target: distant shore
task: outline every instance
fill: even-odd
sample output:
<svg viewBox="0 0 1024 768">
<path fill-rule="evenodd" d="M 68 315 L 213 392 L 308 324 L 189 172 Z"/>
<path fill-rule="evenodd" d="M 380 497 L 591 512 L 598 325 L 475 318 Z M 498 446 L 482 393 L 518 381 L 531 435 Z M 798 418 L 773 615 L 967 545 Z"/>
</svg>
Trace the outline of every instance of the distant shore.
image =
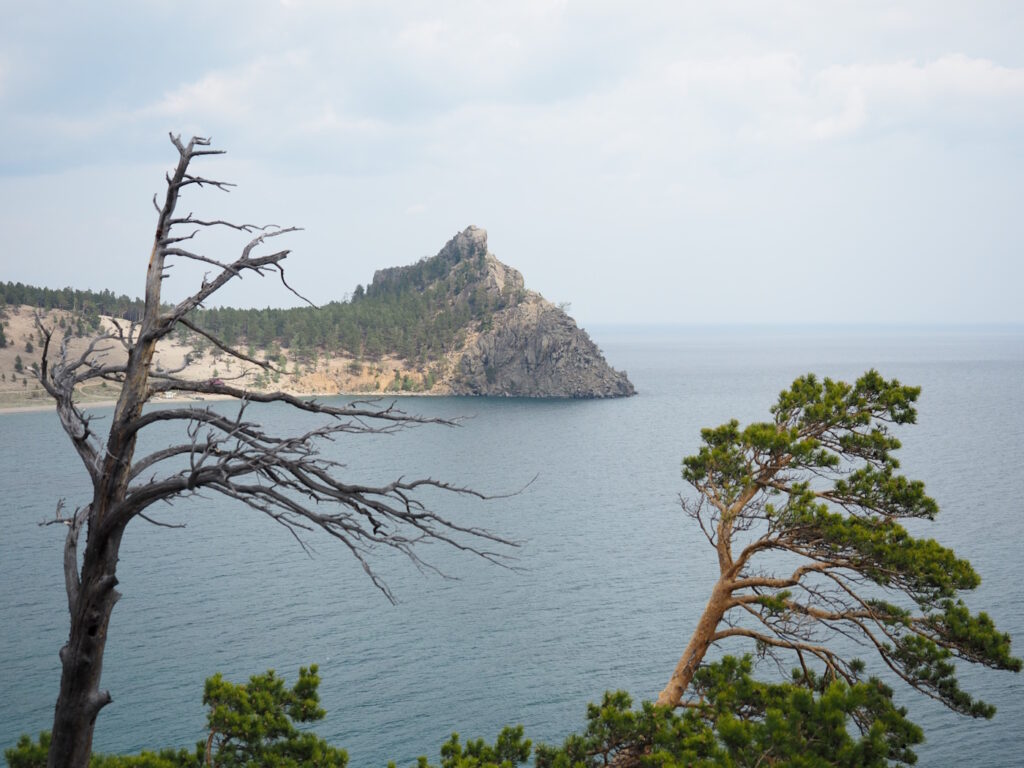
<svg viewBox="0 0 1024 768">
<path fill-rule="evenodd" d="M 174 338 L 159 345 L 155 360 L 155 366 L 173 370 L 187 366 L 187 378 L 196 381 L 222 380 L 227 384 L 257 392 L 283 391 L 299 398 L 335 397 L 390 398 L 406 395 L 448 395 L 451 389 L 441 382 L 427 384 L 424 370 L 391 356 L 372 361 L 358 361 L 349 356 L 320 357 L 314 362 L 298 361 L 287 348 L 279 348 L 278 371 L 268 380 L 270 374 L 254 366 L 247 366 L 222 355 L 215 355 L 216 349 L 197 350 L 193 345 Z M 6 306 L 2 320 L 8 344 L 0 348 L 0 413 L 45 412 L 54 408 L 54 403 L 34 378 L 33 369 L 41 365 L 42 344 L 36 328 L 36 309 L 28 306 Z M 120 385 L 94 382 L 75 393 L 80 408 L 99 408 L 114 406 Z M 62 310 L 49 310 L 45 319 L 51 327 L 70 327 L 74 320 L 73 314 Z M 72 357 L 85 351 L 91 337 L 69 336 L 69 353 Z M 174 398 L 153 398 L 152 403 L 195 403 L 198 399 L 180 391 Z M 123 359 L 122 353 L 111 348 L 97 358 L 116 363 Z M 113 332 L 111 319 L 103 317 L 99 331 Z M 225 395 L 203 395 L 201 400 L 231 399 Z M 454 359 L 446 362 L 447 367 L 454 366 Z"/>
<path fill-rule="evenodd" d="M 47 403 L 24 405 L 0 405 L 0 415 L 6 414 L 49 411 L 55 409 L 55 405 L 51 402 Z M 112 405 L 112 403 L 98 403 L 96 404 L 102 406 L 108 404 Z"/>
<path fill-rule="evenodd" d="M 55 410 L 55 403 L 49 400 L 40 403 L 12 404 L 0 404 L 0 414 L 36 412 L 42 412 Z M 235 399 L 227 395 L 204 395 L 200 398 L 186 397 L 175 398 L 166 400 L 154 399 L 149 403 L 172 402 L 177 402 L 190 404 L 205 401 L 219 401 Z M 101 399 L 78 402 L 75 404 L 80 408 L 84 409 L 114 407 L 117 399 Z"/>
<path fill-rule="evenodd" d="M 398 391 L 385 391 L 321 392 L 303 392 L 287 391 L 284 393 L 298 398 L 317 399 L 337 397 L 350 397 L 371 400 L 389 400 L 407 397 L 437 397 L 452 396 L 449 392 L 437 391 L 406 392 Z M 149 401 L 146 405 L 178 403 L 185 405 L 194 405 L 201 402 L 238 400 L 230 395 L 204 394 L 200 397 L 190 397 L 184 396 L 165 399 L 155 398 Z M 43 412 L 55 410 L 55 404 L 49 400 L 33 403 L 0 404 L 0 415 L 20 413 Z M 78 401 L 77 406 L 84 409 L 114 407 L 117 399 Z"/>
</svg>

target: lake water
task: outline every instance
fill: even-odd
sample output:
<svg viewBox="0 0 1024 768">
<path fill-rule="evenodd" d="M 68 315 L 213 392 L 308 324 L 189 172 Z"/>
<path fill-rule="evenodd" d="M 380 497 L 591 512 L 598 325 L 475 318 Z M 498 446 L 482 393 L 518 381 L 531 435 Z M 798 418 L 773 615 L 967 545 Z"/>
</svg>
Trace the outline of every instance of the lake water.
<svg viewBox="0 0 1024 768">
<path fill-rule="evenodd" d="M 341 547 L 324 536 L 309 538 L 317 552 L 309 558 L 280 527 L 217 497 L 179 502 L 162 519 L 188 523 L 185 530 L 166 530 L 135 521 L 125 535 L 120 572 L 122 597 L 113 614 L 103 679 L 115 700 L 99 715 L 94 748 L 112 753 L 193 744 L 204 737 L 203 680 L 217 670 L 236 682 L 272 667 L 292 682 L 300 665 L 320 664 L 322 704 L 329 713 L 316 732 L 349 750 L 353 767 L 407 764 L 422 753 L 434 760 L 450 732 L 491 740 L 504 724 L 522 723 L 532 739 L 554 743 L 583 725 L 586 705 L 608 689 L 625 688 L 637 698 L 654 697 L 664 685 L 703 607 L 716 571 L 714 554 L 678 505 L 680 459 L 698 448 L 699 429 L 732 419 L 763 420 L 780 390 L 805 371 L 850 380 L 870 367 L 923 388 L 918 424 L 901 432 L 903 470 L 924 481 L 943 509 L 937 521 L 921 529 L 971 560 L 984 580 L 967 602 L 990 613 L 1024 653 L 1024 606 L 1021 565 L 1024 428 L 1024 330 L 600 330 L 593 334 L 614 366 L 627 369 L 640 394 L 627 400 L 579 402 L 484 399 L 411 398 L 400 401 L 405 410 L 429 416 L 470 416 L 459 429 L 419 428 L 396 436 L 350 438 L 331 447 L 358 480 L 429 474 L 496 494 L 527 487 L 516 496 L 487 502 L 441 497 L 431 503 L 454 517 L 521 540 L 512 571 L 434 545 L 423 554 L 455 579 L 421 574 L 406 561 L 382 552 L 375 564 L 401 602 L 390 606 Z M 63 528 L 38 526 L 63 496 L 71 508 L 88 498 L 84 473 L 52 413 L 0 414 L 0 519 L 0 747 L 50 727 L 59 676 L 57 652 L 68 632 L 61 566 Z M 1000 707 L 993 721 L 968 721 L 903 690 L 899 695 L 929 739 L 918 751 L 923 765 L 957 765 L 965 755 L 990 768 L 1019 765 L 1024 742 L 1024 677 L 967 669 L 964 686 Z M 287 429 L 291 415 L 284 409 L 264 408 L 260 418 Z"/>
</svg>

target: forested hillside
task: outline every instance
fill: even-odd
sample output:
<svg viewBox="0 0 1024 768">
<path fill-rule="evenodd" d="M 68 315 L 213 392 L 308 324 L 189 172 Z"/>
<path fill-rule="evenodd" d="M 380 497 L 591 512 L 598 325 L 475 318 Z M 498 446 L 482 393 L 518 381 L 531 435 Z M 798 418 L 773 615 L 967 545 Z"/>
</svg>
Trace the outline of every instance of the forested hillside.
<svg viewBox="0 0 1024 768">
<path fill-rule="evenodd" d="M 300 359 L 309 358 L 314 350 L 374 361 L 388 354 L 415 364 L 429 363 L 462 346 L 469 330 L 486 330 L 494 312 L 521 301 L 525 294 L 518 286 L 501 286 L 502 290 L 489 290 L 486 281 L 488 267 L 484 251 L 472 256 L 447 248 L 444 252 L 410 266 L 378 271 L 369 287 L 357 286 L 348 302 L 332 302 L 320 308 L 304 307 L 289 309 L 208 309 L 197 312 L 197 324 L 233 344 L 247 344 L 264 349 L 276 344 L 290 349 Z"/>
<path fill-rule="evenodd" d="M 118 296 L 108 290 L 97 292 L 86 290 L 80 290 L 69 287 L 54 289 L 25 285 L 19 282 L 0 282 L 0 305 L 25 305 L 45 310 L 58 309 L 80 314 L 85 318 L 95 318 L 96 322 L 90 323 L 95 328 L 98 324 L 98 316 L 104 315 L 129 320 L 137 319 L 140 315 L 143 304 L 142 300 L 137 298 L 133 299 L 125 295 Z"/>
<path fill-rule="evenodd" d="M 471 226 L 451 239 L 438 254 L 410 265 L 379 270 L 368 287 L 357 286 L 348 299 L 316 307 L 248 309 L 215 307 L 196 309 L 189 318 L 201 334 L 181 328 L 172 345 L 165 347 L 162 365 L 187 367 L 192 379 L 231 378 L 257 390 L 283 387 L 300 394 L 402 392 L 543 397 L 612 397 L 634 394 L 628 379 L 608 366 L 598 348 L 564 311 L 525 288 L 523 276 L 488 252 L 486 231 Z M 142 301 L 106 292 L 41 288 L 10 282 L 0 283 L 0 311 L 10 316 L 0 319 L 0 346 L 4 344 L 3 323 L 18 322 L 17 338 L 24 345 L 35 333 L 26 306 L 40 310 L 66 334 L 80 339 L 112 328 L 110 319 L 132 321 L 140 316 Z M 271 361 L 275 370 L 238 369 L 204 333 L 252 357 Z M 341 285 L 337 294 L 348 295 Z"/>
<path fill-rule="evenodd" d="M 231 344 L 266 349 L 276 346 L 288 348 L 297 359 L 311 359 L 314 351 L 331 356 L 338 354 L 375 361 L 388 354 L 417 364 L 435 361 L 464 342 L 467 329 L 487 327 L 488 318 L 496 311 L 524 298 L 523 290 L 489 294 L 483 282 L 487 269 L 483 251 L 471 259 L 455 251 L 424 259 L 414 265 L 379 271 L 369 287 L 357 286 L 349 301 L 333 301 L 321 307 L 275 308 L 204 308 L 193 313 L 193 322 Z M 86 328 L 98 329 L 100 315 L 131 321 L 139 317 L 143 301 L 106 291 L 98 292 L 71 288 L 51 289 L 4 281 L 0 286 L 0 304 L 66 310 L 80 317 Z"/>
</svg>

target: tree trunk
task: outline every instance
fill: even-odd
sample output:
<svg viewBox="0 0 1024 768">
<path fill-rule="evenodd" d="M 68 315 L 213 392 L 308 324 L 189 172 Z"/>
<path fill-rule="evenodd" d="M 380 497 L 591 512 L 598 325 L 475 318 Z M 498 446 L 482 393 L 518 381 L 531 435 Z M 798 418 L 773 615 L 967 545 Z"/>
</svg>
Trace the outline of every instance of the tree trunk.
<svg viewBox="0 0 1024 768">
<path fill-rule="evenodd" d="M 731 584 L 723 577 L 715 585 L 711 597 L 691 638 L 668 683 L 657 699 L 656 704 L 660 706 L 677 707 L 681 701 L 683 694 L 689 686 L 696 671 L 703 659 L 714 638 L 718 626 L 730 606 Z"/>
<path fill-rule="evenodd" d="M 87 546 L 79 584 L 74 594 L 69 594 L 70 630 L 68 642 L 60 651 L 62 670 L 60 691 L 56 706 L 47 768 L 87 768 L 90 758 L 95 720 L 100 709 L 111 701 L 109 692 L 99 690 L 108 626 L 112 610 L 120 595 L 116 590 L 116 566 L 121 535 L 119 531 L 107 537 L 101 546 Z M 77 562 L 70 565 L 77 569 Z"/>
<path fill-rule="evenodd" d="M 96 716 L 111 699 L 109 692 L 99 689 L 110 614 L 118 598 L 116 572 L 121 536 L 129 519 L 116 519 L 124 514 L 118 507 L 126 495 L 137 435 L 129 426 L 139 415 L 145 402 L 149 368 L 156 345 L 155 329 L 159 304 L 159 287 L 162 260 L 151 258 L 147 281 L 146 303 L 137 341 L 130 351 L 124 380 L 113 417 L 101 474 L 94 478 L 94 494 L 88 517 L 87 543 L 79 582 L 74 541 L 66 545 L 64 568 L 69 600 L 70 630 L 68 642 L 61 650 L 62 672 L 47 767 L 88 768 Z M 77 528 L 68 535 L 77 537 Z"/>
<path fill-rule="evenodd" d="M 89 510 L 87 543 L 79 580 L 76 554 L 78 526 L 75 522 L 66 545 L 64 568 L 69 600 L 70 628 L 68 643 L 60 650 L 62 672 L 47 767 L 88 768 L 96 716 L 111 699 L 109 692 L 99 688 L 110 615 L 118 598 L 116 573 L 121 535 L 131 516 L 117 507 L 126 497 L 137 436 L 131 425 L 146 403 L 149 370 L 160 333 L 160 291 L 164 265 L 163 246 L 192 153 L 193 142 L 185 149 L 175 142 L 182 154 L 173 177 L 168 178 L 167 200 L 160 212 L 147 274 L 143 316 L 129 352 L 123 383 L 114 412 L 101 472 L 93 476 L 93 499 Z"/>
</svg>

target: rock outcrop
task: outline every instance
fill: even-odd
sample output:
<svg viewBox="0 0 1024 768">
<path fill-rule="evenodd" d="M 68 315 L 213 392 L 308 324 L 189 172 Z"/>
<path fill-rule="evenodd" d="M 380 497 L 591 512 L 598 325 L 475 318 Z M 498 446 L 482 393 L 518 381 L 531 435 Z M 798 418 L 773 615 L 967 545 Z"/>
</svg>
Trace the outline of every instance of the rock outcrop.
<svg viewBox="0 0 1024 768">
<path fill-rule="evenodd" d="M 373 289 L 423 275 L 431 275 L 431 286 L 447 285 L 452 310 L 472 305 L 474 318 L 459 349 L 449 358 L 455 362 L 445 382 L 452 394 L 525 397 L 605 398 L 635 395 L 635 390 L 625 373 L 612 370 L 591 338 L 563 311 L 535 292 L 526 290 L 522 274 L 503 263 L 488 251 L 486 230 L 471 226 L 451 239 L 437 255 L 411 267 L 382 270 L 374 276 Z"/>
<path fill-rule="evenodd" d="M 285 390 L 299 396 L 347 394 L 373 396 L 396 394 L 472 395 L 547 398 L 605 398 L 636 394 L 625 373 L 612 370 L 593 341 L 565 312 L 526 287 L 523 276 L 488 252 L 486 231 L 471 226 L 453 237 L 438 254 L 409 265 L 379 270 L 368 287 L 358 286 L 348 301 L 330 302 L 315 312 L 305 308 L 265 310 L 221 308 L 196 312 L 196 322 L 238 349 L 252 349 L 255 356 L 277 361 L 281 370 L 271 374 L 261 368 L 235 369 L 201 334 L 166 341 L 157 349 L 158 366 L 183 371 L 182 377 L 206 382 L 230 375 L 232 382 L 255 391 Z M 36 309 L 8 305 L 8 338 L 29 338 Z M 0 384 L 0 401 L 29 404 L 29 390 L 12 382 L 10 387 Z M 65 308 L 48 311 L 49 325 L 83 323 L 80 313 Z M 101 296 L 75 292 L 74 307 L 95 303 Z M 96 319 L 98 329 L 111 332 L 113 319 Z M 81 391 L 80 397 L 107 398 L 106 391 Z M 0 352 L 13 367 L 13 345 Z M 90 338 L 71 339 L 71 351 Z M 135 311 L 134 305 L 124 297 L 125 311 Z"/>
<path fill-rule="evenodd" d="M 452 383 L 452 393 L 459 394 L 536 397 L 599 398 L 635 395 L 635 390 L 625 373 L 613 370 L 589 336 L 564 312 L 536 294 L 532 294 L 519 304 L 496 313 L 490 330 L 478 335 L 464 350 Z"/>
</svg>

